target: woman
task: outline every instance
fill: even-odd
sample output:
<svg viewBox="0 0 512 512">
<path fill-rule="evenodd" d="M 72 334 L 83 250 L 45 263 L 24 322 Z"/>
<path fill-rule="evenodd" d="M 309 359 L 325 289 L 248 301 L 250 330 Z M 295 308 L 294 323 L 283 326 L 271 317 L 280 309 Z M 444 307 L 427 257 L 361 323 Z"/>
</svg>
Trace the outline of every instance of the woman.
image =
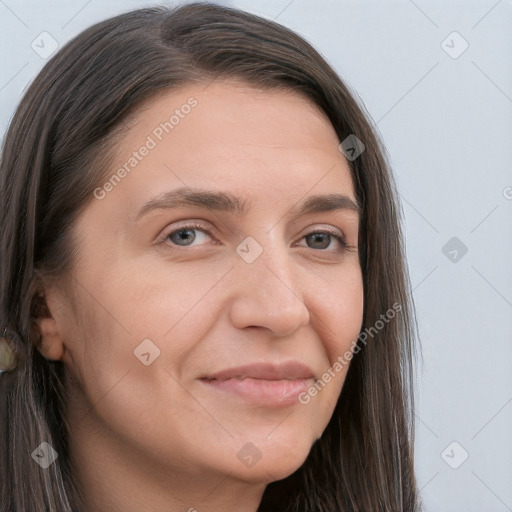
<svg viewBox="0 0 512 512">
<path fill-rule="evenodd" d="M 237 10 L 206 4 L 192 4 L 174 9 L 142 9 L 93 25 L 62 49 L 43 69 L 22 100 L 9 129 L 2 156 L 2 287 L 0 305 L 5 374 L 1 378 L 1 511 L 215 511 L 416 511 L 421 509 L 414 475 L 412 378 L 415 333 L 413 307 L 403 249 L 396 190 L 383 151 L 365 115 L 338 76 L 309 44 L 283 26 Z"/>
</svg>

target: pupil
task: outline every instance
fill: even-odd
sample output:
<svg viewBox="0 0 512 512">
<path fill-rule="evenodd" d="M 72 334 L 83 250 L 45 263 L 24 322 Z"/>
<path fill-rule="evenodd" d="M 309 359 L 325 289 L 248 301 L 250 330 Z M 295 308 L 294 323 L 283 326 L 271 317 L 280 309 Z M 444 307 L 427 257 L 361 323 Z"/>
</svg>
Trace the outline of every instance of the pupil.
<svg viewBox="0 0 512 512">
<path fill-rule="evenodd" d="M 179 245 L 187 245 L 195 240 L 196 236 L 194 230 L 190 229 L 181 229 L 170 235 L 173 242 L 177 243 Z"/>
<path fill-rule="evenodd" d="M 312 246 L 315 248 L 319 248 L 324 249 L 328 247 L 330 242 L 330 235 L 325 233 L 317 233 L 308 236 L 310 242 L 311 240 L 313 245 L 310 244 L 310 248 Z"/>
</svg>

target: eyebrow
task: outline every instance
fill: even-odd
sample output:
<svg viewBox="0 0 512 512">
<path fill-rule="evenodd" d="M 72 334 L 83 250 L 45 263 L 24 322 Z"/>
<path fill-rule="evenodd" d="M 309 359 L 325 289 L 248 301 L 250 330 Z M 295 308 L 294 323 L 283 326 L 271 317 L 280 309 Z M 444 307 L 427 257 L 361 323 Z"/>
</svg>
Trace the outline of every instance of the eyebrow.
<svg viewBox="0 0 512 512">
<path fill-rule="evenodd" d="M 190 206 L 198 206 L 219 211 L 224 211 L 239 215 L 245 214 L 246 208 L 246 202 L 239 198 L 229 193 L 220 191 L 212 191 L 186 187 L 183 187 L 170 191 L 145 203 L 136 215 L 135 221 L 145 214 L 151 211 L 159 209 L 166 209 Z"/>
<path fill-rule="evenodd" d="M 247 211 L 248 204 L 247 200 L 242 199 L 227 192 L 206 190 L 187 187 L 182 187 L 163 194 L 145 203 L 136 215 L 135 220 L 139 220 L 144 215 L 151 211 L 162 209 L 167 209 L 191 206 L 197 206 L 209 209 L 231 213 L 238 216 L 244 215 Z M 349 197 L 341 194 L 313 195 L 303 202 L 292 208 L 291 212 L 301 215 L 313 213 L 341 210 L 349 210 L 360 214 L 361 210 L 358 204 Z"/>
</svg>

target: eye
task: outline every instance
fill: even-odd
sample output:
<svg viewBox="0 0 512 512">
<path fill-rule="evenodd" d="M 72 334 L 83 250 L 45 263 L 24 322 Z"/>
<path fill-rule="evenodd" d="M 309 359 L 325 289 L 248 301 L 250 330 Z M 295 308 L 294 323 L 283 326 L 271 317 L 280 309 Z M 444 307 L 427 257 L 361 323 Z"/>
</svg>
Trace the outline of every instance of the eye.
<svg viewBox="0 0 512 512">
<path fill-rule="evenodd" d="M 332 250 L 336 250 L 336 247 L 331 247 L 337 244 L 344 249 L 348 247 L 343 235 L 334 231 L 324 229 L 312 232 L 303 237 L 308 247 L 313 249 L 324 250 L 331 248 Z"/>
<path fill-rule="evenodd" d="M 207 240 L 207 238 L 212 238 L 211 233 L 201 225 L 193 224 L 182 226 L 168 233 L 164 238 L 163 242 L 172 244 L 177 246 L 186 247 L 197 245 L 203 245 Z"/>
<path fill-rule="evenodd" d="M 193 223 L 184 225 L 167 233 L 162 237 L 161 242 L 170 245 L 180 247 L 189 247 L 205 245 L 209 239 L 215 241 L 215 239 L 209 230 L 202 225 Z M 307 248 L 325 251 L 330 250 L 334 251 L 339 250 L 348 249 L 349 247 L 343 235 L 334 229 L 327 229 L 323 228 L 312 232 L 304 236 L 301 240 L 305 240 Z M 305 246 L 297 241 L 297 245 Z"/>
</svg>

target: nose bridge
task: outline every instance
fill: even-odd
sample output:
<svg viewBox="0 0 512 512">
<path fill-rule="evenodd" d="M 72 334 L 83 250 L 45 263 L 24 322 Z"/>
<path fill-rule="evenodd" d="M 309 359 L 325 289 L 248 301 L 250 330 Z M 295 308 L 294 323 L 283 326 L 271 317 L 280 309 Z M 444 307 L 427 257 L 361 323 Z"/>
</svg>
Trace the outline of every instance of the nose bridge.
<svg viewBox="0 0 512 512">
<path fill-rule="evenodd" d="M 261 243 L 249 237 L 238 246 L 237 252 L 241 259 L 238 263 L 236 271 L 236 279 L 238 283 L 236 296 L 232 306 L 232 319 L 237 327 L 256 326 L 265 327 L 280 335 L 286 335 L 309 322 L 309 311 L 303 300 L 300 279 L 292 264 L 290 249 L 283 244 L 277 242 L 268 233 L 260 237 Z"/>
<path fill-rule="evenodd" d="M 243 274 L 248 281 L 252 281 L 258 285 L 262 290 L 268 286 L 275 288 L 278 283 L 290 294 L 294 288 L 294 279 L 290 258 L 290 249 L 278 241 L 272 232 L 260 234 L 258 238 L 260 242 L 249 236 L 238 246 L 237 251 L 246 265 L 241 264 Z M 246 259 L 240 254 L 244 251 L 249 251 L 245 254 L 251 254 L 250 258 Z"/>
</svg>

